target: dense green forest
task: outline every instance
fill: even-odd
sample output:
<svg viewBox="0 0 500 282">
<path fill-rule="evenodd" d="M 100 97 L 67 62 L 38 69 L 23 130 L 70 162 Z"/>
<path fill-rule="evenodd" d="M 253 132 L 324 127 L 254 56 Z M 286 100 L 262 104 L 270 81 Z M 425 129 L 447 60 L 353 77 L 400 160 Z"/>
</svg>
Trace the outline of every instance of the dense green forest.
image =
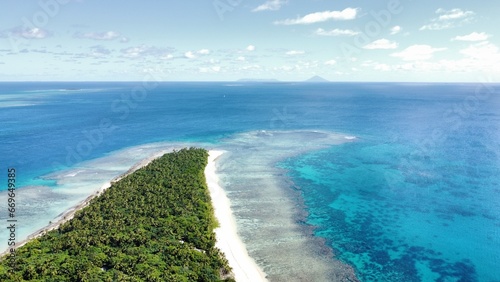
<svg viewBox="0 0 500 282">
<path fill-rule="evenodd" d="M 4 257 L 0 262 L 0 281 L 182 281 L 227 281 L 234 281 L 226 277 L 230 270 L 227 261 L 219 250 L 215 248 L 215 235 L 213 230 L 217 225 L 206 184 L 204 169 L 207 163 L 208 151 L 198 148 L 189 148 L 167 154 L 115 183 L 100 196 L 93 199 L 87 207 L 77 212 L 74 218 L 59 227 L 17 249 L 14 268 L 10 267 L 9 257 Z"/>
</svg>

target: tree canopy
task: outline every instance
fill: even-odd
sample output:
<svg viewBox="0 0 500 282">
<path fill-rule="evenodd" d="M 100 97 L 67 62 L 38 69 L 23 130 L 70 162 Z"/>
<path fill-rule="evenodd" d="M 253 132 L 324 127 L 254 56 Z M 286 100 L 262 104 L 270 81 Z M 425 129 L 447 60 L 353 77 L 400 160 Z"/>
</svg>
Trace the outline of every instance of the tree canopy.
<svg viewBox="0 0 500 282">
<path fill-rule="evenodd" d="M 17 249 L 15 260 L 15 267 L 11 268 L 9 259 L 5 256 L 0 262 L 0 281 L 179 281 L 234 281 L 229 276 L 230 268 L 222 253 L 215 246 L 215 235 L 213 230 L 217 225 L 206 184 L 204 169 L 207 163 L 208 152 L 200 148 L 189 148 L 164 155 L 144 167 L 114 183 L 98 197 L 94 198 L 88 206 L 77 212 L 73 218 L 59 227 Z"/>
</svg>

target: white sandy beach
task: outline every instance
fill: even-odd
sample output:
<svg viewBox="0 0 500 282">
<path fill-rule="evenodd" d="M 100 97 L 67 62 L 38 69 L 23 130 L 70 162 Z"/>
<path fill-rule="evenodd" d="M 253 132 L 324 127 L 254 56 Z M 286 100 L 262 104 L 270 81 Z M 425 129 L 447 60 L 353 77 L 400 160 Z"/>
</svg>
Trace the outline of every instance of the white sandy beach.
<svg viewBox="0 0 500 282">
<path fill-rule="evenodd" d="M 221 186 L 219 184 L 219 180 L 216 171 L 215 160 L 225 152 L 221 151 L 209 150 L 209 156 L 208 163 L 205 170 L 205 175 L 216 217 L 219 223 L 219 227 L 215 229 L 216 237 L 217 240 L 216 245 L 225 255 L 229 263 L 233 270 L 236 282 L 250 282 L 267 281 L 265 274 L 248 254 L 244 244 L 239 237 L 237 233 L 236 223 L 230 208 L 230 202 Z"/>
<path fill-rule="evenodd" d="M 221 151 L 210 150 L 209 153 L 208 163 L 205 169 L 205 175 L 216 217 L 219 223 L 219 227 L 214 230 L 216 234 L 216 247 L 222 251 L 230 264 L 232 271 L 237 282 L 250 282 L 267 281 L 265 274 L 248 254 L 245 246 L 239 237 L 237 233 L 236 223 L 230 208 L 230 202 L 221 186 L 219 186 L 219 180 L 216 171 L 216 165 L 215 160 L 225 152 Z M 62 224 L 73 218 L 74 214 L 88 205 L 93 198 L 100 195 L 115 182 L 130 174 L 171 150 L 162 150 L 137 163 L 125 173 L 104 184 L 96 191 L 78 204 L 68 209 L 48 225 L 31 234 L 28 238 L 17 243 L 15 248 L 18 248 L 35 238 L 41 236 L 47 232 L 58 228 Z M 8 249 L 1 254 L 2 255 L 6 254 Z"/>
</svg>

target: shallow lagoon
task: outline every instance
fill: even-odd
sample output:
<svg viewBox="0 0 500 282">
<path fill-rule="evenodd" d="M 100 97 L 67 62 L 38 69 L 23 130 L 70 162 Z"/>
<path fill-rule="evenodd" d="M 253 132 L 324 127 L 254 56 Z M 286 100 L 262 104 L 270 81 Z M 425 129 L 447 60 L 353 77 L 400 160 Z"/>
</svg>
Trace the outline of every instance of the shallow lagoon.
<svg viewBox="0 0 500 282">
<path fill-rule="evenodd" d="M 351 265 L 363 282 L 381 278 L 396 281 L 402 277 L 407 281 L 442 280 L 498 281 L 500 213 L 500 126 L 498 85 L 446 84 L 336 83 L 327 84 L 255 83 L 236 88 L 224 83 L 165 83 L 152 90 L 125 115 L 112 107 L 137 83 L 2 83 L 0 105 L 2 168 L 15 167 L 18 172 L 19 192 L 20 237 L 47 224 L 65 210 L 82 200 L 154 150 L 127 152 L 124 159 L 114 153 L 139 146 L 166 146 L 203 143 L 209 147 L 241 148 L 220 161 L 220 170 L 242 227 L 241 236 L 247 240 L 249 250 L 269 273 L 287 273 L 271 260 L 283 258 L 251 245 L 260 220 L 248 220 L 260 211 L 267 221 L 282 209 L 290 217 L 285 220 L 299 224 L 285 225 L 305 236 L 288 241 L 276 240 L 281 244 L 298 244 L 308 250 L 309 258 L 326 258 L 314 268 L 319 273 L 332 262 L 334 256 Z M 316 143 L 295 136 L 286 140 L 269 139 L 268 133 L 279 130 L 289 133 L 294 130 L 339 132 L 359 137 L 353 142 Z M 83 155 L 80 161 L 66 162 L 68 148 L 75 149 L 86 137 L 84 131 L 96 130 L 105 118 L 112 123 L 114 130 Z M 273 201 L 264 201 L 259 210 L 246 209 L 250 197 L 260 200 L 262 187 L 282 188 L 274 199 L 288 203 L 266 212 Z M 248 183 L 255 187 L 251 192 L 242 190 Z M 81 91 L 58 91 L 76 87 Z M 0 181 L 6 184 L 6 175 L 1 174 Z M 295 262 L 292 256 L 283 263 Z M 478 99 L 476 89 L 483 89 Z M 6 202 L 4 193 L 0 200 Z"/>
</svg>

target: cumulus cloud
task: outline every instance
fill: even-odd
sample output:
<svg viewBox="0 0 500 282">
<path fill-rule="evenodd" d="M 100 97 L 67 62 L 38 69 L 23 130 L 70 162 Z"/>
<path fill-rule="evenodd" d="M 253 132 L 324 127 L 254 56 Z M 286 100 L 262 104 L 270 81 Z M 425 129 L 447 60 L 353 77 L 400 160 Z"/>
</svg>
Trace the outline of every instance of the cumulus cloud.
<svg viewBox="0 0 500 282">
<path fill-rule="evenodd" d="M 374 69 L 380 71 L 390 71 L 391 69 L 391 67 L 389 65 L 381 63 L 379 63 L 374 65 Z"/>
<path fill-rule="evenodd" d="M 358 13 L 358 8 L 347 8 L 341 11 L 327 11 L 312 13 L 306 15 L 302 17 L 299 17 L 295 19 L 287 19 L 279 21 L 275 21 L 274 23 L 280 25 L 288 25 L 307 24 L 311 24 L 315 23 L 328 21 L 333 20 L 351 20 L 355 19 Z"/>
<path fill-rule="evenodd" d="M 325 36 L 353 36 L 359 34 L 360 32 L 348 29 L 336 29 L 330 30 L 328 31 L 321 28 L 319 28 L 314 32 L 316 35 Z"/>
<path fill-rule="evenodd" d="M 500 74 L 500 67 L 498 63 L 500 60 L 500 48 L 497 46 L 487 41 L 481 41 L 483 42 L 473 43 L 469 46 L 459 51 L 463 56 L 462 58 L 445 59 L 437 60 L 415 60 L 399 64 L 389 65 L 372 61 L 368 61 L 363 64 L 364 67 L 370 67 L 378 71 L 426 72 L 425 73 L 438 71 L 439 72 L 457 73 L 472 72 L 486 72 Z M 429 53 L 435 51 L 436 48 L 432 48 L 434 50 L 426 52 Z"/>
<path fill-rule="evenodd" d="M 243 56 L 240 56 L 235 60 L 240 61 L 244 61 L 247 59 Z"/>
<path fill-rule="evenodd" d="M 252 12 L 267 11 L 275 11 L 280 9 L 283 5 L 287 3 L 287 1 L 285 0 L 270 0 L 260 5 L 251 11 L 254 11 Z"/>
<path fill-rule="evenodd" d="M 210 54 L 210 50 L 206 49 L 200 49 L 202 50 L 198 50 L 197 53 L 198 54 L 202 55 L 206 55 Z"/>
<path fill-rule="evenodd" d="M 201 49 L 199 50 L 194 52 L 192 51 L 188 51 L 184 53 L 184 57 L 189 59 L 193 59 L 195 58 L 199 56 L 197 55 L 207 55 L 211 53 L 209 49 Z"/>
<path fill-rule="evenodd" d="M 164 55 L 160 57 L 160 59 L 167 60 L 173 59 L 175 57 L 171 54 L 164 54 Z"/>
<path fill-rule="evenodd" d="M 366 67 L 371 68 L 378 71 L 388 71 L 392 70 L 392 67 L 389 65 L 382 63 L 375 62 L 371 60 L 369 60 L 364 62 L 360 65 L 363 67 Z"/>
<path fill-rule="evenodd" d="M 184 55 L 185 58 L 192 59 L 196 57 L 194 53 L 191 51 L 187 51 L 189 52 L 185 52 Z"/>
<path fill-rule="evenodd" d="M 462 36 L 457 36 L 452 39 L 452 40 L 465 41 L 484 41 L 490 38 L 490 35 L 489 35 L 484 32 L 479 33 L 477 32 L 472 32 L 472 33 Z"/>
<path fill-rule="evenodd" d="M 35 27 L 31 28 L 27 28 L 20 26 L 0 32 L 0 38 L 6 38 L 10 36 L 19 37 L 27 39 L 43 39 L 49 37 L 51 34 L 46 30 L 41 28 Z"/>
<path fill-rule="evenodd" d="M 305 53 L 305 51 L 299 50 L 292 50 L 288 51 L 284 54 L 292 56 L 295 55 L 301 55 Z"/>
<path fill-rule="evenodd" d="M 399 45 L 395 42 L 385 39 L 378 39 L 380 40 L 376 40 L 362 47 L 365 49 L 396 49 L 398 46 Z"/>
<path fill-rule="evenodd" d="M 400 52 L 395 53 L 391 54 L 391 56 L 398 57 L 406 61 L 416 61 L 427 60 L 431 58 L 435 52 L 443 51 L 447 49 L 448 48 L 434 48 L 428 45 L 412 45 Z"/>
<path fill-rule="evenodd" d="M 251 70 L 249 71 L 255 70 L 253 71 L 257 70 L 261 70 L 263 68 L 259 65 L 257 64 L 253 64 L 251 65 L 245 65 L 239 68 L 239 70 L 245 70 L 243 71 Z"/>
<path fill-rule="evenodd" d="M 122 39 L 125 37 L 121 37 L 120 33 L 113 31 L 108 31 L 106 32 L 90 32 L 84 33 L 78 32 L 74 34 L 74 37 L 77 38 L 108 41 L 117 39 L 121 38 Z"/>
<path fill-rule="evenodd" d="M 439 21 L 443 21 L 459 19 L 465 18 L 474 15 L 474 12 L 470 11 L 463 11 L 460 9 L 453 9 L 448 11 L 441 8 L 436 11 L 436 13 L 441 14 L 438 18 Z"/>
<path fill-rule="evenodd" d="M 145 45 L 140 45 L 138 46 L 121 49 L 122 56 L 128 58 L 137 58 L 146 56 L 163 57 L 167 56 L 174 51 L 174 49 L 169 47 L 165 48 L 159 48 L 151 46 Z"/>
<path fill-rule="evenodd" d="M 249 51 L 253 51 L 257 48 L 253 45 L 250 45 L 246 47 L 246 50 Z"/>
<path fill-rule="evenodd" d="M 452 28 L 471 21 L 475 14 L 473 11 L 464 11 L 460 9 L 456 8 L 451 10 L 445 10 L 441 8 L 434 12 L 439 15 L 438 17 L 431 19 L 430 23 L 420 27 L 420 30 L 439 30 Z"/>
<path fill-rule="evenodd" d="M 336 60 L 332 60 L 334 59 L 326 61 L 323 63 L 326 65 L 333 65 L 337 64 Z"/>
<path fill-rule="evenodd" d="M 48 37 L 49 35 L 48 31 L 47 31 L 43 29 L 39 28 L 34 27 L 36 28 L 27 29 L 23 30 L 23 31 L 21 34 L 22 37 L 29 39 L 42 39 Z"/>
<path fill-rule="evenodd" d="M 102 57 L 110 54 L 111 52 L 112 51 L 108 49 L 101 45 L 91 46 L 91 56 L 94 57 Z"/>
<path fill-rule="evenodd" d="M 464 49 L 460 50 L 460 53 L 466 56 L 471 58 L 480 59 L 498 62 L 499 58 L 500 60 L 499 48 L 493 44 L 489 42 L 481 42 L 471 45 Z"/>
<path fill-rule="evenodd" d="M 390 34 L 393 35 L 400 33 L 402 29 L 400 26 L 395 26 L 390 29 Z"/>
</svg>

